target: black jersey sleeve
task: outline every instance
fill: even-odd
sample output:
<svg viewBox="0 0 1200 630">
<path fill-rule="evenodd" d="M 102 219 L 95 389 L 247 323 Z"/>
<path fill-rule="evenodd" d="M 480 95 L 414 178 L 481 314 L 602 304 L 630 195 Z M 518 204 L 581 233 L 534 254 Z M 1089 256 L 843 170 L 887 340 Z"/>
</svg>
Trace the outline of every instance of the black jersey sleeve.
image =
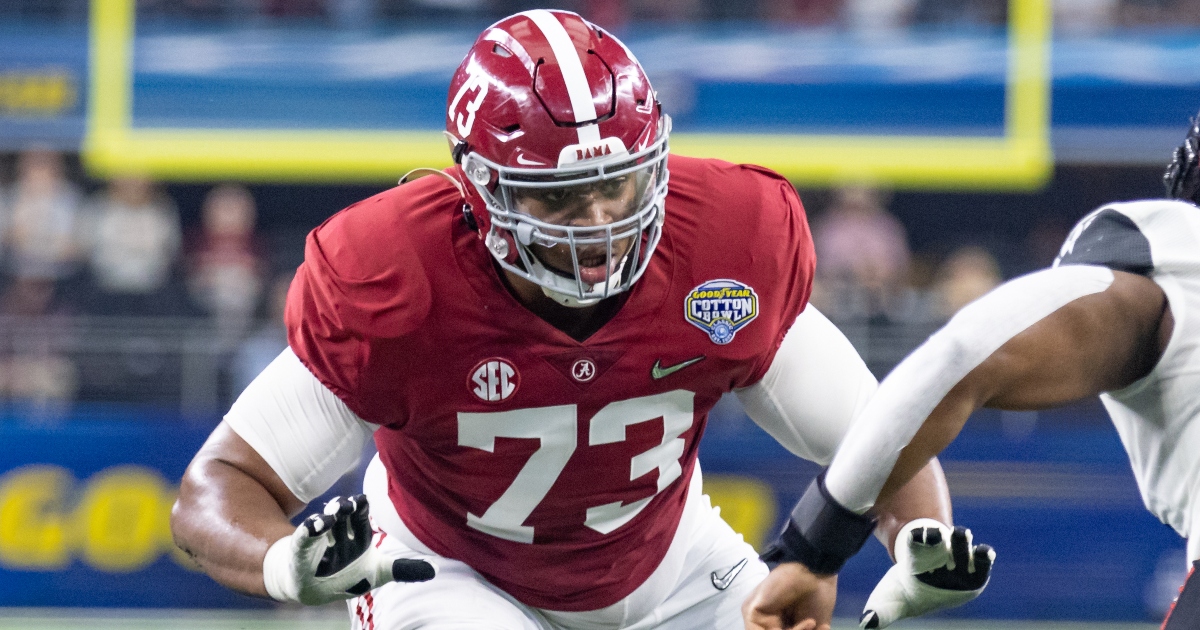
<svg viewBox="0 0 1200 630">
<path fill-rule="evenodd" d="M 1053 265 L 1083 264 L 1104 266 L 1114 270 L 1146 275 L 1154 268 L 1149 241 L 1134 222 L 1127 216 L 1109 207 L 1089 214 L 1073 228 Z"/>
</svg>

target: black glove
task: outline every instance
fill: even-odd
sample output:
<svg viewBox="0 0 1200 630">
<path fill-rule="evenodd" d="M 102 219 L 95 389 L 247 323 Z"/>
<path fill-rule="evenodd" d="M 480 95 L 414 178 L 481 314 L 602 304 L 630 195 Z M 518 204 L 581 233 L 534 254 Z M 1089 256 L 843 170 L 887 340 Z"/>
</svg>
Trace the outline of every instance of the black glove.
<svg viewBox="0 0 1200 630">
<path fill-rule="evenodd" d="M 1191 125 L 1182 144 L 1174 150 L 1171 161 L 1163 176 L 1167 196 L 1171 198 L 1186 200 L 1200 205 L 1200 114 L 1191 119 Z"/>
<path fill-rule="evenodd" d="M 885 628 L 897 620 L 963 604 L 981 594 L 988 582 L 996 553 L 986 544 L 975 545 L 969 529 L 961 527 L 950 528 L 932 519 L 919 519 L 904 525 L 895 543 L 896 563 L 881 580 L 870 596 L 860 620 L 860 628 L 873 629 Z"/>
<path fill-rule="evenodd" d="M 291 535 L 278 541 L 269 548 L 263 566 L 264 584 L 268 593 L 276 600 L 315 605 L 353 597 L 393 581 L 416 582 L 432 579 L 436 574 L 436 568 L 426 560 L 388 557 L 373 544 L 374 538 L 369 522 L 369 507 L 364 494 L 349 498 L 335 498 L 327 503 L 323 513 L 310 516 Z"/>
</svg>

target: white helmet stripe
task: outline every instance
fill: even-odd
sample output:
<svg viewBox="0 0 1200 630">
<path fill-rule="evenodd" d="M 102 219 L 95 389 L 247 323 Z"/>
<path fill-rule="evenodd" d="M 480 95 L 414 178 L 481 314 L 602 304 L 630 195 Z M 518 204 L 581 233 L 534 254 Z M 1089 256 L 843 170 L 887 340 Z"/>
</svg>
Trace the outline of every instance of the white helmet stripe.
<svg viewBox="0 0 1200 630">
<path fill-rule="evenodd" d="M 534 22 L 548 42 L 557 60 L 557 64 L 564 79 L 576 122 L 594 121 L 598 117 L 588 82 L 579 55 L 566 30 L 554 15 L 545 10 L 530 10 L 522 13 Z M 577 129 L 580 144 L 596 144 L 600 142 L 599 125 L 584 125 Z"/>
</svg>

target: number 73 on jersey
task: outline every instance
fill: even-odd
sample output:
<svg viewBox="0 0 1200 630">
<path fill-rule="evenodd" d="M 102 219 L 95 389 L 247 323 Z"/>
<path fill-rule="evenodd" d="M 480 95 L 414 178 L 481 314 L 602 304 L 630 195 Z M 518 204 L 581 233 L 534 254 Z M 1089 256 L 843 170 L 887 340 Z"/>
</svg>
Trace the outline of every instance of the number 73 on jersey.
<svg viewBox="0 0 1200 630">
<path fill-rule="evenodd" d="M 497 437 L 538 439 L 540 444 L 502 495 L 481 515 L 467 513 L 467 526 L 497 537 L 518 542 L 533 543 L 535 528 L 523 524 L 546 496 L 578 447 L 578 414 L 576 405 L 553 406 L 486 413 L 458 413 L 458 445 L 494 452 Z M 694 392 L 674 390 L 665 393 L 613 402 L 605 406 L 591 418 L 588 434 L 588 447 L 625 441 L 628 426 L 659 418 L 663 418 L 664 432 L 662 442 L 632 457 L 630 463 L 630 482 L 658 470 L 657 490 L 654 495 L 630 503 L 616 502 L 589 507 L 584 525 L 603 534 L 608 534 L 636 517 L 653 498 L 681 476 L 685 440 L 680 438 L 694 423 Z"/>
</svg>

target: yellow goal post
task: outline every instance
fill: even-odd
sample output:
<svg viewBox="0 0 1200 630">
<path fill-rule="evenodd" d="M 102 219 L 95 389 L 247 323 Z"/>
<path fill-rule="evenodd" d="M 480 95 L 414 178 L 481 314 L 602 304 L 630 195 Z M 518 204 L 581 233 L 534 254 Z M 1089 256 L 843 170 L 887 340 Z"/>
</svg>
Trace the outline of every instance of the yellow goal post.
<svg viewBox="0 0 1200 630">
<path fill-rule="evenodd" d="M 339 130 L 164 128 L 135 127 L 132 123 L 135 0 L 91 0 L 88 113 L 82 155 L 88 171 L 99 178 L 132 171 L 174 181 L 232 180 L 279 182 L 387 182 L 415 167 L 449 165 L 449 152 L 440 132 L 431 130 Z M 867 183 L 899 188 L 942 189 L 1030 190 L 1042 186 L 1052 174 L 1053 160 L 1049 139 L 1051 19 L 1050 0 L 1009 0 L 1003 136 L 749 134 L 725 133 L 673 133 L 672 151 L 680 154 L 759 164 L 774 169 L 803 187 Z"/>
</svg>

